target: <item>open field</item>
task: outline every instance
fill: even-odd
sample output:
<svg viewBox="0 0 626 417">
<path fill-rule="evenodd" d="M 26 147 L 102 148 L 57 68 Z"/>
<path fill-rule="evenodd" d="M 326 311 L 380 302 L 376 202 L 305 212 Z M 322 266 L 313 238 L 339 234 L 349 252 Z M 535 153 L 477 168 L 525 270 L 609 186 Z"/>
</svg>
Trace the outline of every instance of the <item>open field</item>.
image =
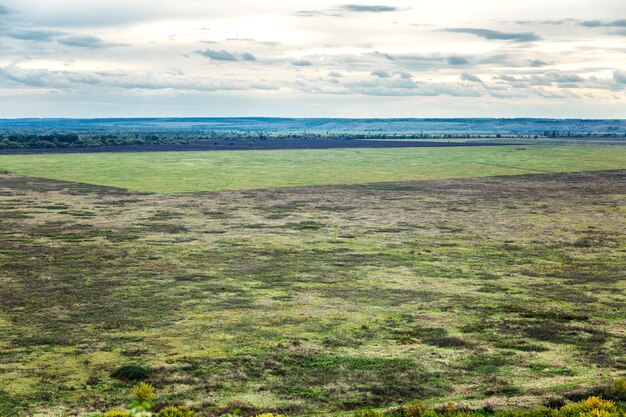
<svg viewBox="0 0 626 417">
<path fill-rule="evenodd" d="M 575 146 L 567 147 L 541 146 L 488 146 L 446 148 L 360 149 L 259 151 L 171 152 L 147 153 L 114 153 L 67 155 L 0 155 L 0 168 L 25 175 L 124 188 L 137 191 L 165 193 L 267 188 L 291 186 L 440 179 L 555 172 L 587 171 L 626 168 L 626 147 Z"/>
<path fill-rule="evenodd" d="M 479 178 L 163 195 L 15 175 L 0 176 L 0 415 L 68 410 L 100 410 L 125 402 L 129 385 L 110 376 L 122 364 L 136 363 L 151 369 L 148 377 L 164 398 L 217 414 L 238 407 L 249 413 L 260 410 L 295 414 L 337 412 L 368 406 L 384 406 L 418 398 L 438 401 L 495 397 L 494 401 L 531 403 L 575 385 L 592 385 L 626 371 L 626 169 L 591 173 L 540 174 Z M 583 169 L 624 168 L 624 149 L 570 148 L 516 150 L 512 148 L 457 148 L 449 149 L 324 151 L 260 153 L 111 154 L 2 157 L 0 167 L 24 173 L 164 192 L 333 182 L 345 177 L 347 182 Z"/>
</svg>

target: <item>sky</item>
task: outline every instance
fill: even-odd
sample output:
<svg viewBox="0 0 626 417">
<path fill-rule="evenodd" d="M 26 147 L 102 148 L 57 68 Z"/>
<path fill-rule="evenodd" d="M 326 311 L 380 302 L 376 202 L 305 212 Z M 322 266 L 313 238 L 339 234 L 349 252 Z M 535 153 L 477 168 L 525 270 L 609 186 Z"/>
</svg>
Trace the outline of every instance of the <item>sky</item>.
<svg viewBox="0 0 626 417">
<path fill-rule="evenodd" d="M 626 118 L 626 0 L 417 0 L 371 1 L 235 0 L 224 1 L 204 0 L 0 0 L 0 118 L 27 117 L 152 117 L 231 116 L 314 117 L 509 117 Z"/>
</svg>

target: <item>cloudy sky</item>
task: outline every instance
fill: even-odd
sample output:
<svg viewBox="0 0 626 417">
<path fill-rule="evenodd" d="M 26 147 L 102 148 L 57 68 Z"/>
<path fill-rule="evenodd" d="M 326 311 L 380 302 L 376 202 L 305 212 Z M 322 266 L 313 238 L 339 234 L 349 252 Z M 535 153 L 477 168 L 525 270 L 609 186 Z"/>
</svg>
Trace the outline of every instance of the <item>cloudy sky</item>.
<svg viewBox="0 0 626 417">
<path fill-rule="evenodd" d="M 395 0 L 387 2 L 346 2 L 327 0 L 221 0 L 0 0 L 0 117 L 267 116 L 330 117 L 573 117 L 626 118 L 626 0 Z"/>
</svg>

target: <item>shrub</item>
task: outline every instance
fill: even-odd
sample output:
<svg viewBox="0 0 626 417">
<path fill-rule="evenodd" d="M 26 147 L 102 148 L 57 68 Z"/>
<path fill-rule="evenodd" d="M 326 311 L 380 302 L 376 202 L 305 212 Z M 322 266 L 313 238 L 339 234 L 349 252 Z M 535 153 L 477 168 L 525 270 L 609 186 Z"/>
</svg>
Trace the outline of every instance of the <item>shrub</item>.
<svg viewBox="0 0 626 417">
<path fill-rule="evenodd" d="M 112 410 L 107 412 L 102 416 L 105 417 L 132 417 L 130 413 L 128 411 L 122 410 Z"/>
<path fill-rule="evenodd" d="M 556 410 L 541 406 L 530 409 L 512 410 L 506 410 L 496 412 L 496 417 L 557 417 L 558 413 Z"/>
<path fill-rule="evenodd" d="M 441 414 L 446 415 L 451 415 L 455 414 L 458 410 L 458 409 L 457 405 L 451 402 L 447 402 L 441 409 Z"/>
<path fill-rule="evenodd" d="M 461 339 L 457 337 L 439 337 L 433 338 L 428 340 L 427 343 L 433 346 L 444 348 L 459 348 L 466 347 L 466 342 Z"/>
<path fill-rule="evenodd" d="M 146 402 L 152 402 L 156 397 L 155 392 L 155 388 L 150 384 L 145 383 L 141 382 L 132 389 L 134 400 L 141 403 Z"/>
<path fill-rule="evenodd" d="M 185 406 L 170 406 L 163 409 L 158 413 L 158 417 L 196 417 L 196 413 L 189 408 Z"/>
<path fill-rule="evenodd" d="M 354 417 L 383 417 L 383 413 L 381 411 L 370 408 L 366 408 L 368 409 L 358 410 L 354 413 Z M 265 416 L 267 415 L 262 415 Z M 256 416 L 259 417 L 261 416 Z"/>
<path fill-rule="evenodd" d="M 127 381 L 138 381 L 146 379 L 150 373 L 149 369 L 139 365 L 135 364 L 129 364 L 121 367 L 114 371 L 111 375 L 114 378 Z"/>
<path fill-rule="evenodd" d="M 254 416 L 257 417 L 286 417 L 288 416 L 278 414 L 268 413 L 264 413 Z"/>
<path fill-rule="evenodd" d="M 388 409 L 384 411 L 384 417 L 406 417 L 405 408 L 403 407 L 396 407 L 394 408 Z"/>
<path fill-rule="evenodd" d="M 288 416 L 277 414 L 267 413 L 263 413 L 255 416 L 256 417 L 286 417 Z"/>
<path fill-rule="evenodd" d="M 408 417 L 423 417 L 429 409 L 428 405 L 427 405 L 420 401 L 413 401 L 408 403 L 404 406 L 405 416 Z"/>
<path fill-rule="evenodd" d="M 241 413 L 241 409 L 237 409 L 239 408 L 235 409 L 230 413 L 223 414 L 219 417 L 238 417 Z"/>
<path fill-rule="evenodd" d="M 593 396 L 576 403 L 566 405 L 559 410 L 559 415 L 565 417 L 607 417 L 612 414 L 618 415 L 618 409 L 615 402 Z"/>
<path fill-rule="evenodd" d="M 565 405 L 565 399 L 561 397 L 551 397 L 546 401 L 546 406 L 551 409 L 559 409 Z"/>
<path fill-rule="evenodd" d="M 626 377 L 622 377 L 615 380 L 612 386 L 612 395 L 617 399 L 626 401 Z"/>
</svg>

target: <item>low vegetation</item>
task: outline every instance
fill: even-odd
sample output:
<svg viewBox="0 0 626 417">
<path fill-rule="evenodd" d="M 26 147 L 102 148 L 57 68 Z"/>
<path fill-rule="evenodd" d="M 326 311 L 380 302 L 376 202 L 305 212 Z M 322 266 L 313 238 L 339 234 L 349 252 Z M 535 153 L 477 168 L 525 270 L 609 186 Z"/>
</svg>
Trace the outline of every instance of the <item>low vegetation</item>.
<svg viewBox="0 0 626 417">
<path fill-rule="evenodd" d="M 117 187 L 144 192 L 168 193 L 249 189 L 312 185 L 343 184 L 474 177 L 562 172 L 626 169 L 626 147 L 576 146 L 563 147 L 547 146 L 487 146 L 450 148 L 410 148 L 396 149 L 384 148 L 264 151 L 235 151 L 76 154 L 34 155 L 0 155 L 0 167 L 23 175 Z"/>
<path fill-rule="evenodd" d="M 343 414 L 369 407 L 384 409 L 418 399 L 428 402 L 491 402 L 495 408 L 542 405 L 548 397 L 578 386 L 592 396 L 593 386 L 626 370 L 626 298 L 623 272 L 626 268 L 626 170 L 587 173 L 540 174 L 482 178 L 162 195 L 9 174 L 0 179 L 0 416 L 87 414 L 115 409 L 127 411 L 128 390 L 140 381 L 157 388 L 153 407 L 186 405 L 199 415 L 221 415 L 240 408 L 242 414 Z"/>
<path fill-rule="evenodd" d="M 626 402 L 622 403 L 626 378 L 619 378 L 614 381 L 611 387 L 597 387 L 595 391 L 605 394 L 606 398 L 599 396 L 591 396 L 578 401 L 572 401 L 565 398 L 552 398 L 547 400 L 545 405 L 540 406 L 497 409 L 487 403 L 480 407 L 448 402 L 444 404 L 430 404 L 419 400 L 411 401 L 405 404 L 387 409 L 380 409 L 368 408 L 355 411 L 352 417 L 486 417 L 491 416 L 500 417 L 626 417 Z M 195 410 L 185 405 L 170 405 L 163 402 L 155 404 L 156 397 L 154 386 L 142 383 L 133 388 L 133 399 L 126 409 L 114 409 L 99 415 L 93 413 L 90 417 L 195 417 L 201 414 L 203 410 Z M 283 415 L 270 413 L 253 414 L 253 417 L 288 417 Z M 221 415 L 221 417 L 235 417 L 241 415 L 241 409 L 236 409 L 229 413 Z"/>
</svg>

